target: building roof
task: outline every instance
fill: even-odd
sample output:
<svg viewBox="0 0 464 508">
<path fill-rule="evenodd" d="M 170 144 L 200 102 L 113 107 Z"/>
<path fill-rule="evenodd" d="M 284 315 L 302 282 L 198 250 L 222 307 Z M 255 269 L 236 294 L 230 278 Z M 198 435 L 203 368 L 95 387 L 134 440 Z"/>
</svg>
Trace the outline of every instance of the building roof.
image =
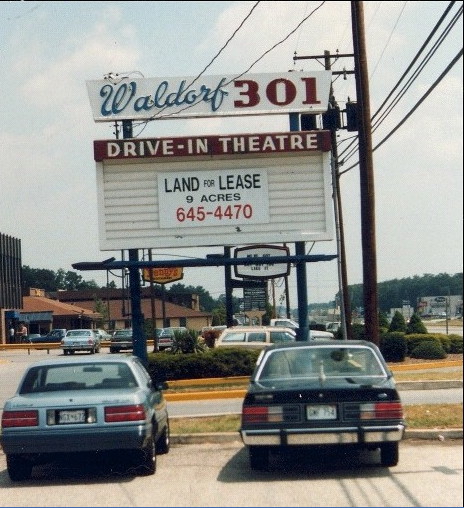
<svg viewBox="0 0 464 508">
<path fill-rule="evenodd" d="M 76 317 L 80 315 L 89 319 L 94 320 L 101 319 L 101 314 L 93 311 L 94 310 L 83 306 L 65 303 L 41 296 L 23 296 L 23 307 L 20 312 L 43 312 L 45 311 L 52 312 L 54 316 L 69 316 Z"/>
<path fill-rule="evenodd" d="M 211 313 L 199 311 L 169 302 L 165 302 L 165 316 L 172 319 L 181 318 L 203 318 L 211 317 Z M 126 298 L 123 305 L 123 300 L 110 300 L 108 301 L 102 300 L 102 304 L 109 307 L 109 319 L 116 320 L 124 319 L 127 315 L 131 314 L 131 303 L 130 298 Z M 147 319 L 151 317 L 152 311 L 151 299 L 143 298 L 141 301 L 141 311 Z M 162 300 L 154 299 L 155 318 L 163 318 L 163 304 Z M 95 308 L 95 300 L 89 300 L 85 301 L 81 300 L 78 305 L 91 310 Z"/>
</svg>

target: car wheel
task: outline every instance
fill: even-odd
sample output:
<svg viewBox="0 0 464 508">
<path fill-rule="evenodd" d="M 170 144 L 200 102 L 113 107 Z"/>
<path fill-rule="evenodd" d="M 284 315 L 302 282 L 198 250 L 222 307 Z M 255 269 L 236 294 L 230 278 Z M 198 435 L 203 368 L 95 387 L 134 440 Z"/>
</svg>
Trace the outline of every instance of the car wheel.
<svg viewBox="0 0 464 508">
<path fill-rule="evenodd" d="M 154 474 L 156 470 L 156 449 L 155 442 L 152 437 L 147 447 L 140 450 L 139 455 L 139 464 L 137 468 L 137 473 L 141 476 L 146 476 Z"/>
<path fill-rule="evenodd" d="M 9 476 L 12 481 L 21 481 L 25 480 L 30 479 L 32 471 L 33 466 L 31 462 L 25 459 L 20 456 L 12 455 L 7 455 L 7 467 Z"/>
<path fill-rule="evenodd" d="M 169 452 L 170 448 L 170 436 L 169 421 L 166 426 L 158 440 L 156 444 L 156 453 L 159 454 L 166 454 Z"/>
<path fill-rule="evenodd" d="M 387 442 L 380 445 L 381 461 L 381 465 L 384 467 L 392 467 L 397 465 L 399 460 L 399 446 L 398 442 Z"/>
<path fill-rule="evenodd" d="M 63 354 L 66 355 L 68 355 L 68 351 L 67 350 L 63 350 Z"/>
<path fill-rule="evenodd" d="M 249 453 L 250 467 L 255 470 L 267 470 L 269 466 L 269 448 L 262 446 L 249 446 Z"/>
<path fill-rule="evenodd" d="M 74 350 L 70 350 L 69 349 L 68 354 L 72 355 L 76 352 Z"/>
<path fill-rule="evenodd" d="M 113 348 L 110 348 L 110 353 L 112 353 L 112 354 L 117 352 L 118 351 Z"/>
</svg>

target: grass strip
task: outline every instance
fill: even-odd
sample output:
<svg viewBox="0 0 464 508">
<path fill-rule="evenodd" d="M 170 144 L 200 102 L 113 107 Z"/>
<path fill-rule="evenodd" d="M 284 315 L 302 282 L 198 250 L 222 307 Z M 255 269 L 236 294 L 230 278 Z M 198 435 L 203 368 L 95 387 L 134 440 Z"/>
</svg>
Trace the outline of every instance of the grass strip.
<svg viewBox="0 0 464 508">
<path fill-rule="evenodd" d="M 408 429 L 430 429 L 463 428 L 463 406 L 461 402 L 456 404 L 437 404 L 409 405 L 404 407 L 405 417 Z M 223 415 L 225 416 L 209 417 L 171 418 L 170 423 L 170 429 L 172 434 L 189 434 L 223 432 L 238 432 L 240 425 L 240 415 Z"/>
</svg>

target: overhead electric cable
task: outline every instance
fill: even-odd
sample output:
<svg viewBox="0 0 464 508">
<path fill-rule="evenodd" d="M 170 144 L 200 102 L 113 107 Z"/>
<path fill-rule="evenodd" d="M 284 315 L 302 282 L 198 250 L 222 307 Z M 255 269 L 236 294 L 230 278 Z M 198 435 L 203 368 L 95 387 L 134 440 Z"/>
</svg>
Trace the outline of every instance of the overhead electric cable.
<svg viewBox="0 0 464 508">
<path fill-rule="evenodd" d="M 412 115 L 416 110 L 424 101 L 442 80 L 451 69 L 462 56 L 463 52 L 462 47 L 459 52 L 453 59 L 450 63 L 433 84 L 408 113 L 390 132 L 386 137 L 373 148 L 373 152 L 378 148 L 394 134 Z M 343 174 L 357 166 L 360 163 L 358 162 L 341 172 L 340 171 L 339 175 Z"/>
<path fill-rule="evenodd" d="M 372 121 L 377 116 L 398 87 L 404 78 L 410 70 L 434 35 L 455 2 L 453 1 L 448 6 L 414 58 L 393 89 L 376 112 L 372 117 Z M 431 52 L 435 53 L 437 48 L 437 44 L 441 44 L 448 35 L 451 29 L 455 24 L 459 16 L 462 16 L 462 5 L 459 10 L 445 28 L 440 37 L 428 54 L 426 64 L 430 60 Z M 357 151 L 357 145 L 353 147 L 354 140 L 340 152 L 339 156 L 340 158 L 345 154 L 349 154 L 344 157 L 342 164 L 346 163 Z M 380 119 L 376 122 L 374 122 L 374 131 L 381 124 Z M 353 166 L 351 166 L 339 174 L 344 173 L 357 165 L 357 163 Z M 396 105 L 399 99 L 397 99 L 395 103 L 389 109 L 388 114 L 390 113 L 394 105 Z M 386 116 L 385 112 L 384 116 L 381 120 L 383 121 Z M 423 62 L 421 70 L 425 64 Z"/>
<path fill-rule="evenodd" d="M 394 107 L 395 107 L 424 69 L 432 57 L 444 41 L 462 14 L 463 10 L 462 5 L 460 9 L 450 22 L 424 58 L 422 62 L 396 96 L 394 101 L 390 105 L 387 110 L 382 113 L 381 117 L 376 120 L 373 124 L 374 132 L 377 128 L 389 114 Z"/>
<path fill-rule="evenodd" d="M 384 53 L 390 42 L 394 32 L 403 13 L 407 2 L 403 2 L 403 7 L 400 12 L 393 27 L 381 53 L 369 77 L 369 79 L 371 79 L 375 73 L 377 68 L 383 57 Z"/>
<path fill-rule="evenodd" d="M 235 76 L 229 81 L 223 84 L 222 86 L 226 86 L 228 85 L 248 72 L 253 67 L 263 58 L 274 49 L 278 46 L 284 42 L 305 22 L 318 10 L 326 3 L 324 0 L 309 14 L 302 19 L 295 28 L 282 39 L 267 50 L 249 66 L 246 70 Z M 186 107 L 173 113 L 169 114 L 163 116 L 163 118 L 167 118 L 171 116 L 174 116 L 179 113 L 195 106 L 198 103 L 194 102 Z M 146 122 L 156 119 L 165 108 L 163 108 L 154 115 L 148 120 Z M 200 73 L 196 79 L 198 79 L 202 74 Z"/>
<path fill-rule="evenodd" d="M 385 138 L 373 148 L 373 152 L 378 148 L 394 134 L 406 121 L 412 114 L 422 103 L 430 94 L 442 80 L 451 69 L 462 56 L 463 52 L 462 48 L 442 73 L 428 90 L 421 98 L 416 104 L 409 112 Z"/>
<path fill-rule="evenodd" d="M 373 120 L 380 112 L 407 74 L 409 72 L 436 32 L 446 16 L 455 2 L 453 1 L 449 3 L 449 4 L 431 32 L 424 42 L 419 50 L 394 87 L 384 101 L 377 110 L 372 117 Z"/>
</svg>

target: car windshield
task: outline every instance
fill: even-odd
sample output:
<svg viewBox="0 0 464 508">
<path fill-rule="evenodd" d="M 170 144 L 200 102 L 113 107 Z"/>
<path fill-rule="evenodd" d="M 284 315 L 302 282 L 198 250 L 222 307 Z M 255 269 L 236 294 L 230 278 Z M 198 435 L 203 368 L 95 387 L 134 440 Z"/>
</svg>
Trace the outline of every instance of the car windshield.
<svg viewBox="0 0 464 508">
<path fill-rule="evenodd" d="M 119 330 L 121 331 L 117 331 L 114 333 L 114 337 L 131 337 L 132 335 L 132 331 L 128 330 Z"/>
<path fill-rule="evenodd" d="M 306 347 L 287 349 L 279 349 L 270 352 L 264 356 L 259 368 L 256 379 L 258 382 L 277 379 L 286 380 L 293 380 L 297 378 L 326 378 L 379 377 L 383 378 L 387 377 L 387 373 L 373 350 L 367 347 L 359 346 L 342 347 L 338 346 L 321 346 L 319 347 Z"/>
<path fill-rule="evenodd" d="M 107 363 L 86 363 L 80 364 L 76 363 L 52 366 L 54 365 L 40 366 L 32 367 L 27 373 L 21 386 L 20 390 L 20 394 L 26 394 L 42 392 L 51 392 L 69 390 L 110 389 L 115 389 L 132 388 L 138 385 L 130 368 L 127 364 L 118 362 L 109 362 Z"/>
<path fill-rule="evenodd" d="M 90 330 L 72 330 L 67 333 L 68 338 L 69 337 L 78 336 L 89 336 L 92 334 Z"/>
</svg>

